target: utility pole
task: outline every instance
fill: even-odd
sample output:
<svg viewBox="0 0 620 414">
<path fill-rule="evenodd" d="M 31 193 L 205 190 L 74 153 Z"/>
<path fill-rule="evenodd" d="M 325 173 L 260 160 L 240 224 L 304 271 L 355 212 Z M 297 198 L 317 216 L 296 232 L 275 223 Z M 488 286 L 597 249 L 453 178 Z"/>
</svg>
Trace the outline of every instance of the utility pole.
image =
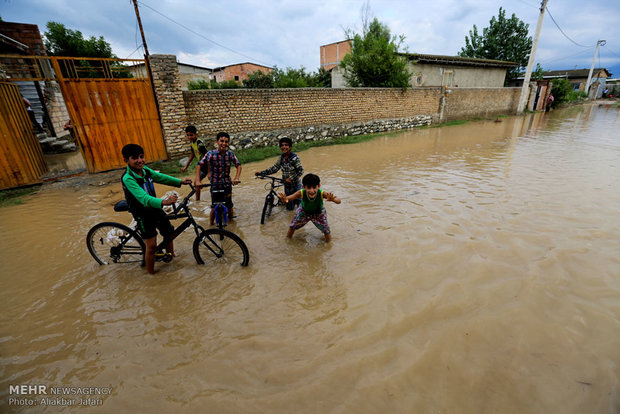
<svg viewBox="0 0 620 414">
<path fill-rule="evenodd" d="M 599 48 L 599 46 L 603 46 L 606 44 L 606 40 L 598 40 L 595 50 L 593 59 L 587 80 L 586 84 L 585 91 L 588 96 L 588 100 L 589 98 L 589 91 L 591 84 L 590 84 L 592 77 L 595 61 Z"/>
<path fill-rule="evenodd" d="M 542 0 L 540 9 L 540 13 L 535 34 L 533 42 L 523 83 L 520 97 L 517 110 L 517 114 L 522 114 L 529 95 L 529 85 L 532 71 L 535 59 L 535 56 L 540 33 L 544 17 L 544 12 L 547 6 L 548 0 Z"/>
<path fill-rule="evenodd" d="M 134 7 L 136 16 L 140 31 L 143 43 L 144 52 L 145 58 L 145 64 L 148 76 L 152 80 L 152 75 L 151 71 L 150 66 L 149 54 L 146 41 L 140 16 L 138 7 L 137 0 L 132 0 Z"/>
</svg>

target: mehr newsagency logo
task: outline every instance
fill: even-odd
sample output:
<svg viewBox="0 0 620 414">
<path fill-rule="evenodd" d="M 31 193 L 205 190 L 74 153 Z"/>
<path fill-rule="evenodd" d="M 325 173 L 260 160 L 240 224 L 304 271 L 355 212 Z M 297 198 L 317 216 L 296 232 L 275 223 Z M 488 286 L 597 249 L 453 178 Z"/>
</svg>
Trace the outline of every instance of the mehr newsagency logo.
<svg viewBox="0 0 620 414">
<path fill-rule="evenodd" d="M 103 405 L 104 400 L 107 396 L 111 395 L 112 387 L 84 386 L 51 386 L 40 384 L 19 384 L 17 385 L 9 385 L 9 390 L 8 405 L 19 406 L 96 406 Z"/>
</svg>

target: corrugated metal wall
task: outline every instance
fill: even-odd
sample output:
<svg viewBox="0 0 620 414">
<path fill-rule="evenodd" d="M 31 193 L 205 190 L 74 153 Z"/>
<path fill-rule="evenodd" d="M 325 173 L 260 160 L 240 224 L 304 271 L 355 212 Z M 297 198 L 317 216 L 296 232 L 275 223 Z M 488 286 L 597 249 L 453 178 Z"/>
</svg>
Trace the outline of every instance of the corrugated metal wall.
<svg viewBox="0 0 620 414">
<path fill-rule="evenodd" d="M 32 124 L 25 107 L 18 86 L 9 82 L 0 81 L 0 88 L 0 190 L 39 182 L 42 175 L 47 172 L 47 166 L 39 143 L 34 134 Z"/>
</svg>

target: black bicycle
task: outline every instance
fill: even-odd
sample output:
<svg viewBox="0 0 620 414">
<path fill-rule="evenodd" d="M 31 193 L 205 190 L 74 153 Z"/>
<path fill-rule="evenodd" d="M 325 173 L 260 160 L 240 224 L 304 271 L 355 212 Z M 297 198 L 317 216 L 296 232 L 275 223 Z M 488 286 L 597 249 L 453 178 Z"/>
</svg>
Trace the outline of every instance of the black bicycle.
<svg viewBox="0 0 620 414">
<path fill-rule="evenodd" d="M 156 261 L 170 262 L 172 258 L 171 254 L 164 251 L 165 247 L 189 227 L 193 226 L 196 236 L 193 245 L 193 254 L 198 264 L 239 264 L 246 267 L 249 262 L 249 251 L 246 245 L 239 236 L 223 228 L 226 224 L 227 211 L 223 202 L 214 203 L 216 214 L 216 228 L 205 229 L 196 222 L 191 213 L 188 204 L 189 200 L 195 193 L 195 187 L 190 184 L 191 191 L 174 209 L 167 217 L 171 220 L 186 218 L 169 237 L 165 237 L 157 247 L 155 257 Z M 102 222 L 91 228 L 87 235 L 86 241 L 89 252 L 100 265 L 138 262 L 144 265 L 145 244 L 139 232 L 125 225 L 114 222 Z M 115 205 L 114 211 L 129 211 L 128 204 L 124 200 Z M 209 187 L 208 183 L 200 187 Z"/>
<path fill-rule="evenodd" d="M 266 196 L 265 195 L 265 200 L 261 215 L 261 224 L 265 223 L 266 218 L 271 216 L 274 207 L 284 206 L 284 204 L 280 198 L 275 190 L 280 187 L 284 186 L 284 181 L 280 178 L 272 176 L 261 174 L 257 174 L 256 177 L 262 179 L 267 179 L 272 180 L 265 184 L 265 188 L 268 192 Z"/>
</svg>

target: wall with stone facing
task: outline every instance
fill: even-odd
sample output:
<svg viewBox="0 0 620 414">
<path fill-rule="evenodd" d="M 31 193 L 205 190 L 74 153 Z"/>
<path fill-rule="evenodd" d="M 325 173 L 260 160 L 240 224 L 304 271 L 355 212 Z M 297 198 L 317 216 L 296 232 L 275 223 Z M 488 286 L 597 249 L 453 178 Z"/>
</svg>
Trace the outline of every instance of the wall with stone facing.
<svg viewBox="0 0 620 414">
<path fill-rule="evenodd" d="M 314 141 L 336 139 L 342 137 L 385 132 L 432 125 L 432 115 L 419 115 L 414 117 L 406 118 L 380 120 L 346 124 L 328 125 L 321 125 L 265 131 L 255 131 L 235 133 L 230 134 L 233 148 L 254 148 L 264 146 L 269 146 L 278 145 L 279 139 L 286 136 L 294 142 Z"/>
<path fill-rule="evenodd" d="M 442 121 L 459 120 L 464 119 L 489 117 L 499 115 L 514 115 L 517 109 L 521 88 L 452 88 L 446 95 L 445 100 L 445 104 Z"/>
</svg>

